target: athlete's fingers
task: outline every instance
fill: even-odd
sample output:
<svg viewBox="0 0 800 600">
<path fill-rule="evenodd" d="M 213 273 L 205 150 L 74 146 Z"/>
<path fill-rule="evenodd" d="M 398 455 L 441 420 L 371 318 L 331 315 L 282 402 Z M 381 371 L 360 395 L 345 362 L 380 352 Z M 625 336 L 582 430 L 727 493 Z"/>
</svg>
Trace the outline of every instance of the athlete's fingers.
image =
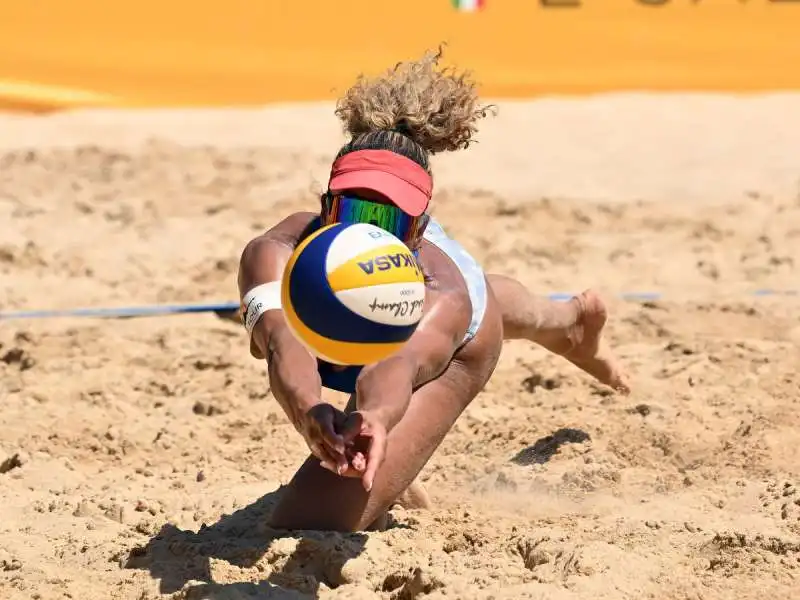
<svg viewBox="0 0 800 600">
<path fill-rule="evenodd" d="M 326 458 L 327 453 L 318 442 L 314 441 L 309 441 L 308 445 L 311 452 L 314 456 L 321 460 Z"/>
<path fill-rule="evenodd" d="M 337 468 L 331 463 L 327 461 L 321 461 L 320 464 L 321 467 L 335 474 L 339 474 Z"/>
<path fill-rule="evenodd" d="M 319 460 L 321 464 L 325 463 L 331 465 L 333 472 L 337 472 L 337 460 L 333 454 L 321 443 L 316 441 L 309 442 L 309 447 L 313 455 Z"/>
<path fill-rule="evenodd" d="M 343 437 L 335 432 L 334 427 L 333 415 L 331 412 L 330 419 L 320 423 L 320 434 L 322 443 L 335 464 L 336 472 L 340 474 L 347 469 L 348 465 L 347 459 L 345 453 L 345 443 Z"/>
<path fill-rule="evenodd" d="M 330 406 L 330 410 L 325 411 L 316 419 L 319 427 L 319 431 L 324 442 L 332 451 L 338 454 L 344 454 L 345 448 L 345 443 L 343 437 L 337 433 L 335 425 L 335 415 L 336 409 Z"/>
<path fill-rule="evenodd" d="M 366 458 L 362 452 L 355 452 L 351 458 L 350 456 L 350 463 L 353 469 L 359 473 L 359 476 L 363 475 L 366 467 L 367 462 Z"/>
<path fill-rule="evenodd" d="M 343 411 L 334 408 L 334 413 L 333 417 L 334 423 L 334 427 L 336 432 L 341 435 L 346 426 L 348 419 L 349 415 Z"/>
<path fill-rule="evenodd" d="M 361 432 L 363 428 L 364 419 L 362 414 L 356 411 L 349 414 L 346 420 L 340 429 L 340 432 L 345 444 L 351 444 Z"/>
<path fill-rule="evenodd" d="M 354 451 L 350 448 L 348 448 L 345 455 L 347 461 L 346 468 L 340 471 L 339 474 L 344 477 L 355 478 L 361 478 L 363 475 L 363 470 L 366 464 L 366 459 L 362 452 Z"/>
<path fill-rule="evenodd" d="M 345 471 L 339 473 L 340 476 L 348 478 L 359 479 L 363 476 L 363 473 L 352 468 L 350 465 Z"/>
<path fill-rule="evenodd" d="M 348 467 L 348 462 L 347 458 L 345 454 L 337 451 L 330 447 L 330 445 L 326 440 L 325 444 L 329 454 L 333 460 L 337 473 L 340 474 L 345 471 Z M 344 447 L 342 444 L 342 448 Z"/>
<path fill-rule="evenodd" d="M 373 432 L 366 464 L 362 479 L 364 487 L 367 492 L 371 491 L 377 471 L 384 461 L 387 442 L 385 432 L 381 430 Z"/>
</svg>

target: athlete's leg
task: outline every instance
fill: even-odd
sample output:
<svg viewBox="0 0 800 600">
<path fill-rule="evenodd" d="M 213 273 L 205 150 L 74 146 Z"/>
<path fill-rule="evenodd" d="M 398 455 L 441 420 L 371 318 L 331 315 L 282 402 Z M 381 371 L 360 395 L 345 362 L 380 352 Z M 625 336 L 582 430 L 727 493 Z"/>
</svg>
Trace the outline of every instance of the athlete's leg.
<svg viewBox="0 0 800 600">
<path fill-rule="evenodd" d="M 413 395 L 405 416 L 390 432 L 385 462 L 378 472 L 371 493 L 365 492 L 360 479 L 341 477 L 322 468 L 316 458 L 309 456 L 287 487 L 271 518 L 271 526 L 284 529 L 315 529 L 349 531 L 363 530 L 374 524 L 378 527 L 384 523 L 386 511 L 410 486 L 465 408 L 482 389 L 495 367 L 502 347 L 501 316 L 491 292 L 485 317 L 478 333 L 459 354 L 442 376 L 419 389 Z"/>
<path fill-rule="evenodd" d="M 607 318 L 607 309 L 598 294 L 591 290 L 586 291 L 567 302 L 554 301 L 535 296 L 517 280 L 501 275 L 491 274 L 486 277 L 501 307 L 505 339 L 524 339 L 536 343 L 568 360 L 603 383 L 623 392 L 630 391 L 627 378 L 613 355 L 605 346 L 602 334 Z"/>
</svg>

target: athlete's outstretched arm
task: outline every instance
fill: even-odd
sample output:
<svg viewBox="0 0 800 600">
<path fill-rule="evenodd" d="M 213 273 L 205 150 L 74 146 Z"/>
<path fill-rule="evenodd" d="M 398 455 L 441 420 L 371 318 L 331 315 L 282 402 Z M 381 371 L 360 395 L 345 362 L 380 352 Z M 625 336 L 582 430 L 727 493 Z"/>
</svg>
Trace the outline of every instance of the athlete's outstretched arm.
<svg viewBox="0 0 800 600">
<path fill-rule="evenodd" d="M 250 345 L 251 354 L 256 358 L 266 359 L 271 390 L 294 426 L 299 429 L 304 414 L 314 406 L 320 403 L 321 384 L 315 359 L 296 339 L 287 326 L 283 312 L 278 306 L 263 313 L 253 327 Z M 241 255 L 238 279 L 240 298 L 244 297 L 257 286 L 273 282 L 280 282 L 285 267 L 300 238 L 315 216 L 311 213 L 296 213 L 248 243 Z"/>
<path fill-rule="evenodd" d="M 363 368 L 356 383 L 354 412 L 349 415 L 347 426 L 341 431 L 348 446 L 349 467 L 341 475 L 361 478 L 365 490 L 370 491 L 377 473 L 385 458 L 390 432 L 403 420 L 415 391 L 437 378 L 453 366 L 452 360 L 463 340 L 471 319 L 471 304 L 463 281 L 453 287 L 445 286 L 428 292 L 432 297 L 426 299 L 425 315 L 413 335 L 398 352 L 383 360 Z"/>
<path fill-rule="evenodd" d="M 364 367 L 357 382 L 356 393 L 356 407 L 358 411 L 371 413 L 379 417 L 388 432 L 402 419 L 414 390 L 436 378 L 446 370 L 465 335 L 471 318 L 471 307 L 467 294 L 454 291 L 439 292 L 415 332 L 406 344 L 397 352 L 383 361 Z"/>
</svg>

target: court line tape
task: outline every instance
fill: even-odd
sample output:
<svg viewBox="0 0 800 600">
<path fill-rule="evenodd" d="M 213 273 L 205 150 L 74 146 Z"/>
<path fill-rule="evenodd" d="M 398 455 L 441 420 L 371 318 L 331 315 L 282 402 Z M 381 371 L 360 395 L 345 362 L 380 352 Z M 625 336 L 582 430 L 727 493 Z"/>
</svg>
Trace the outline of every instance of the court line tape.
<svg viewBox="0 0 800 600">
<path fill-rule="evenodd" d="M 84 308 L 56 310 L 31 310 L 0 312 L 0 320 L 22 320 L 56 318 L 114 318 L 118 319 L 148 317 L 183 314 L 211 313 L 224 314 L 233 313 L 239 310 L 240 302 L 223 302 L 221 303 L 193 304 L 173 304 L 102 308 Z M 657 292 L 626 292 L 617 295 L 618 299 L 634 302 L 648 302 L 669 299 L 670 295 Z M 760 289 L 737 296 L 756 298 L 773 296 L 792 297 L 800 296 L 800 290 L 784 290 Z M 553 293 L 547 296 L 550 300 L 565 301 L 573 297 L 574 293 Z"/>
<path fill-rule="evenodd" d="M 98 308 L 86 308 L 55 310 L 36 310 L 5 312 L 0 312 L 0 320 L 11 320 L 84 317 L 95 318 L 132 318 L 194 313 L 229 313 L 238 310 L 240 305 L 237 301 L 228 303 L 155 305 L 126 307 Z"/>
<path fill-rule="evenodd" d="M 642 302 L 662 300 L 669 300 L 672 296 L 658 292 L 624 292 L 615 296 L 619 299 L 627 301 Z M 735 294 L 731 296 L 756 297 L 781 296 L 800 296 L 800 290 L 787 290 L 760 289 L 742 294 Z M 548 294 L 548 297 L 553 300 L 569 300 L 576 294 L 563 293 Z M 730 299 L 730 296 L 725 297 Z"/>
</svg>

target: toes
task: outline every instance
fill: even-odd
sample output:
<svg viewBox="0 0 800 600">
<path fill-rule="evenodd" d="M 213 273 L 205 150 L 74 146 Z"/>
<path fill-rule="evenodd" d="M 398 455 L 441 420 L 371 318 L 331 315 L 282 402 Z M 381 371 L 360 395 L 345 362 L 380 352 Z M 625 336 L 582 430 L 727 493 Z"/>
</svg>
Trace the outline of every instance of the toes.
<svg viewBox="0 0 800 600">
<path fill-rule="evenodd" d="M 430 509 L 432 504 L 425 488 L 421 483 L 414 481 L 397 500 L 395 503 L 404 509 Z"/>
<path fill-rule="evenodd" d="M 621 383 L 614 387 L 616 392 L 626 396 L 630 394 L 631 390 L 629 386 L 627 384 Z"/>
<path fill-rule="evenodd" d="M 617 392 L 626 396 L 630 394 L 631 390 L 628 378 L 623 375 L 617 375 L 612 381 L 610 385 Z"/>
</svg>

